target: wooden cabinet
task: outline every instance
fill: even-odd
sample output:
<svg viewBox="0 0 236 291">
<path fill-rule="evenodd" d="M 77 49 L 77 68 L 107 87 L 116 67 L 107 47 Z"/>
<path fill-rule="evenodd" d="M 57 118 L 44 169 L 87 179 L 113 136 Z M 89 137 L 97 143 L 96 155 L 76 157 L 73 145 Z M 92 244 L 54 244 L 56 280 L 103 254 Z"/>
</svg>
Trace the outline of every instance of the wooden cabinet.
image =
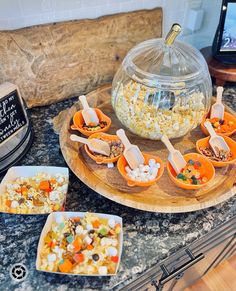
<svg viewBox="0 0 236 291">
<path fill-rule="evenodd" d="M 143 274 L 139 278 L 120 290 L 131 290 L 152 291 L 156 290 L 171 291 L 181 291 L 192 284 L 221 262 L 236 253 L 236 217 L 234 217 L 222 224 L 209 233 L 188 246 L 172 255 L 164 261 L 159 263 Z"/>
</svg>

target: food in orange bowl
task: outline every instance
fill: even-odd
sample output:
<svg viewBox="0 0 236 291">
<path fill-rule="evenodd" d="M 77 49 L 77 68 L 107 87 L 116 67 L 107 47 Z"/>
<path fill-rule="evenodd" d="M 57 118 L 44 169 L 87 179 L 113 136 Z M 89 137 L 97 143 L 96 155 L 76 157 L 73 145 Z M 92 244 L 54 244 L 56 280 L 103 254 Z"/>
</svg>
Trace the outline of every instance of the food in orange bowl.
<svg viewBox="0 0 236 291">
<path fill-rule="evenodd" d="M 180 174 L 178 176 L 177 174 L 171 165 L 169 161 L 167 164 L 167 169 L 170 179 L 179 187 L 186 189 L 199 189 L 209 184 L 212 179 L 214 179 L 215 174 L 215 170 L 213 166 L 210 161 L 201 155 L 196 153 L 190 153 L 184 155 L 184 159 L 185 159 L 187 163 L 186 167 L 182 170 Z"/>
<path fill-rule="evenodd" d="M 96 125 L 87 126 L 84 121 L 82 114 L 82 110 L 76 112 L 73 117 L 73 124 L 71 127 L 72 130 L 77 130 L 79 131 L 86 136 L 89 136 L 95 133 L 107 132 L 109 129 L 111 125 L 111 119 L 106 115 L 99 109 L 98 108 L 94 108 L 98 117 L 99 121 L 99 123 L 100 124 Z"/>
<path fill-rule="evenodd" d="M 117 163 L 117 166 L 118 170 L 122 176 L 127 182 L 128 186 L 135 186 L 148 187 L 154 184 L 160 179 L 163 174 L 164 170 L 164 164 L 162 160 L 157 156 L 151 155 L 146 153 L 142 153 L 144 157 L 145 160 L 144 165 L 141 165 L 140 168 L 150 165 L 151 163 L 155 164 L 154 163 L 158 165 L 158 168 L 157 173 L 154 178 L 150 179 L 146 181 L 139 181 L 133 178 L 132 179 L 126 169 L 129 168 L 126 160 L 124 156 L 120 157 Z M 138 169 L 138 168 L 134 170 L 132 171 L 134 171 Z"/>
<path fill-rule="evenodd" d="M 208 130 L 205 128 L 204 123 L 206 120 L 211 122 L 212 125 L 217 134 L 220 134 L 226 136 L 230 136 L 236 132 L 236 118 L 231 114 L 227 112 L 225 112 L 224 114 L 224 118 L 225 119 L 221 120 L 218 118 L 214 118 L 210 119 L 208 115 L 208 117 L 203 119 L 201 123 L 201 129 L 203 133 L 207 136 L 209 135 Z"/>
<path fill-rule="evenodd" d="M 226 155 L 219 152 L 219 157 L 216 157 L 210 146 L 209 141 L 210 137 L 208 137 L 198 140 L 196 144 L 196 148 L 198 152 L 211 161 L 212 164 L 216 167 L 223 167 L 236 162 L 236 142 L 232 139 L 230 137 L 224 136 L 223 137 L 230 149 L 230 155 Z"/>
<path fill-rule="evenodd" d="M 92 159 L 98 164 L 104 164 L 113 163 L 117 161 L 120 157 L 123 152 L 124 148 L 124 147 L 118 136 L 114 135 L 111 135 L 103 133 L 95 133 L 91 135 L 90 134 L 89 139 L 95 138 L 100 139 L 109 143 L 111 151 L 111 153 L 109 157 L 99 154 L 90 151 L 87 145 L 85 145 L 85 150 L 86 152 L 90 157 Z"/>
</svg>

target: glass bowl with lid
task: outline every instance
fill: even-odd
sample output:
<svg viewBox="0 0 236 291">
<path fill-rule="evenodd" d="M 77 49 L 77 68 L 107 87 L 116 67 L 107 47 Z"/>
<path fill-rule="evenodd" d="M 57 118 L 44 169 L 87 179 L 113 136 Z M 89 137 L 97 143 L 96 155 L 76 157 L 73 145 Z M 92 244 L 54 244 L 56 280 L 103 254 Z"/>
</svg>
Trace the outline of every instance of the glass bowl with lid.
<svg viewBox="0 0 236 291">
<path fill-rule="evenodd" d="M 175 138 L 183 136 L 199 125 L 209 110 L 212 93 L 212 89 L 211 80 L 206 62 L 200 52 L 195 48 L 181 41 L 175 41 L 176 36 L 180 33 L 181 29 L 180 25 L 174 24 L 165 39 L 153 39 L 142 42 L 129 51 L 117 72 L 113 80 L 112 89 L 112 105 L 118 118 L 124 126 L 134 133 L 144 138 L 159 140 L 164 133 L 170 138 Z"/>
</svg>

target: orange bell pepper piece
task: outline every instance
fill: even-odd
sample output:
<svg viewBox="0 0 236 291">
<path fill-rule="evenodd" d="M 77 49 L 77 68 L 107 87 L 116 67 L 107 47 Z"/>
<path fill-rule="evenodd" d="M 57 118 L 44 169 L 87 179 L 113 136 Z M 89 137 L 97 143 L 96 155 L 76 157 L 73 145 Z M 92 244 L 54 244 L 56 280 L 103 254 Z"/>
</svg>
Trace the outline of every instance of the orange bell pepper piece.
<svg viewBox="0 0 236 291">
<path fill-rule="evenodd" d="M 59 268 L 60 272 L 68 273 L 71 269 L 73 265 L 70 260 L 66 259 L 63 263 L 59 265 Z"/>
</svg>

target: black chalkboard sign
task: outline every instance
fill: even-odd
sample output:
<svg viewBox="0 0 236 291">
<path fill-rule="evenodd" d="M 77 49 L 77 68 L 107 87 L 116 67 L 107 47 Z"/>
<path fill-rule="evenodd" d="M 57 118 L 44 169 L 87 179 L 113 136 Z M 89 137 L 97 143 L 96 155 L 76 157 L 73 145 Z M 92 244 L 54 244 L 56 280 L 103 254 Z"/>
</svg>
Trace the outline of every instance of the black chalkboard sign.
<svg viewBox="0 0 236 291">
<path fill-rule="evenodd" d="M 0 98 L 0 144 L 7 140 L 8 138 L 16 133 L 26 125 L 27 125 L 27 118 L 19 95 L 17 90 L 14 90 L 7 95 L 2 98 Z"/>
</svg>

